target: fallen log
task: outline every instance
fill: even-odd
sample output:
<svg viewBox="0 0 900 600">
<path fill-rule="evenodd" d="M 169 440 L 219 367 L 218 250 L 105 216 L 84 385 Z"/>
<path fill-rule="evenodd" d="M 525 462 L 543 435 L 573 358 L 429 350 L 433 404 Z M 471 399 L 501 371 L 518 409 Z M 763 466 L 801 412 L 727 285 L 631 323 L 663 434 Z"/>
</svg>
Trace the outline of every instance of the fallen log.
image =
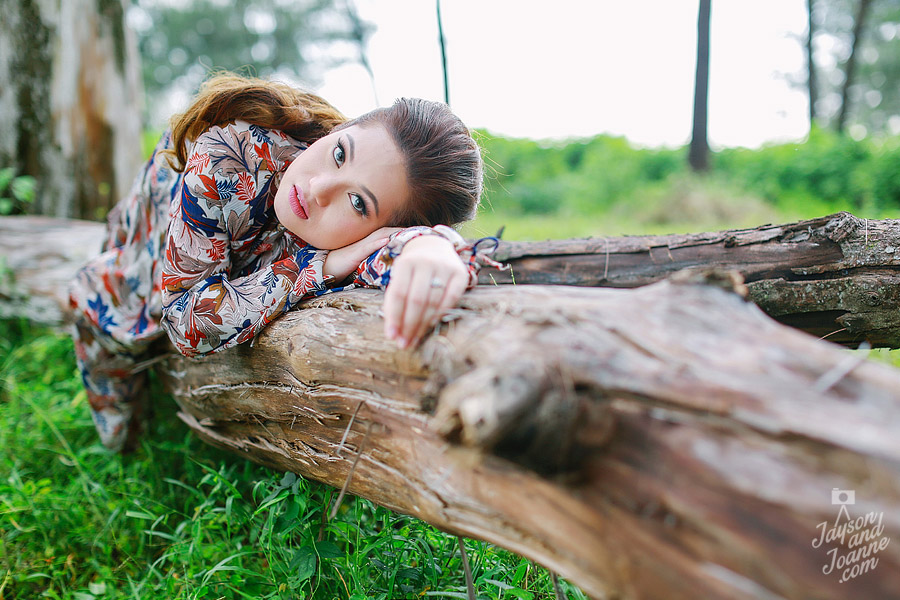
<svg viewBox="0 0 900 600">
<path fill-rule="evenodd" d="M 496 257 L 512 266 L 509 271 L 481 270 L 481 284 L 507 283 L 623 287 L 637 287 L 660 280 L 680 270 L 716 267 L 740 272 L 748 286 L 750 298 L 768 314 L 783 323 L 839 344 L 856 347 L 864 340 L 874 347 L 900 348 L 900 220 L 861 220 L 847 212 L 783 225 L 766 225 L 752 229 L 664 236 L 633 236 L 533 242 L 501 242 Z M 49 323 L 64 321 L 67 308 L 66 286 L 76 268 L 99 249 L 103 225 L 85 221 L 70 221 L 38 217 L 0 218 L 0 254 L 15 275 L 15 286 L 0 277 L 0 317 L 18 315 Z"/>
<path fill-rule="evenodd" d="M 624 287 L 638 287 L 659 280 L 681 270 L 716 267 L 740 272 L 748 286 L 751 300 L 778 321 L 841 344 L 856 347 L 864 340 L 876 347 L 900 348 L 900 221 L 860 219 L 846 212 L 784 225 L 766 225 L 751 229 L 677 235 L 552 240 L 544 242 L 501 242 L 495 257 L 511 266 L 510 270 L 483 269 L 479 283 L 505 283 Z"/>
<path fill-rule="evenodd" d="M 0 318 L 23 317 L 43 324 L 59 324 L 69 321 L 68 285 L 78 269 L 91 258 L 100 253 L 105 228 L 103 224 L 91 221 L 61 219 L 41 216 L 23 216 L 19 217 L 0 217 Z"/>
<path fill-rule="evenodd" d="M 315 299 L 270 326 L 254 344 L 195 361 L 173 356 L 165 366 L 166 380 L 182 409 L 181 418 L 205 440 L 267 466 L 300 473 L 459 534 L 484 539 L 527 556 L 569 578 L 592 596 L 624 599 L 893 598 L 900 581 L 900 525 L 900 373 L 775 322 L 737 295 L 714 286 L 666 281 L 634 290 L 536 286 L 484 286 L 471 292 L 449 322 L 414 351 L 399 351 L 381 335 L 380 292 L 362 289 Z M 832 498 L 833 489 L 853 491 L 856 504 L 848 506 L 852 520 L 874 514 L 881 529 L 871 526 L 877 568 L 841 584 L 842 568 L 824 574 L 833 550 L 843 556 L 855 548 L 849 540 L 814 545 L 822 523 L 845 522 Z"/>
<path fill-rule="evenodd" d="M 889 598 L 900 585 L 900 548 L 890 542 L 900 531 L 900 376 L 897 371 L 780 325 L 727 289 L 741 289 L 735 281 L 698 274 L 698 280 L 667 281 L 633 290 L 535 286 L 482 286 L 467 295 L 452 319 L 415 350 L 399 351 L 381 336 L 379 291 L 357 290 L 316 299 L 271 325 L 255 343 L 199 360 L 170 356 L 161 371 L 181 408 L 181 418 L 206 440 L 268 466 L 304 474 L 457 533 L 491 541 L 551 567 L 597 598 Z M 816 540 L 834 524 L 851 518 L 868 525 L 866 544 L 853 546 L 854 538 Z M 835 490 L 854 494 L 855 504 L 833 504 Z M 871 553 L 847 564 L 865 548 Z"/>
</svg>

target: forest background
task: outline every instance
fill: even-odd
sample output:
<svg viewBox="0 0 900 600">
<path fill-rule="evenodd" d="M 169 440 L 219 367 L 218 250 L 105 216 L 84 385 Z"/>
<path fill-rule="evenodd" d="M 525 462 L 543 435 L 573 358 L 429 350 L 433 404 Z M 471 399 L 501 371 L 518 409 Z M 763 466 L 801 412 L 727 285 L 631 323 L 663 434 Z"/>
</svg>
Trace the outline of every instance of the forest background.
<svg viewBox="0 0 900 600">
<path fill-rule="evenodd" d="M 335 490 L 285 474 L 276 474 L 202 444 L 174 418 L 175 402 L 155 388 L 157 420 L 136 454 L 126 457 L 108 455 L 97 442 L 73 360 L 71 342 L 62 334 L 19 321 L 0 321 L 0 535 L 0 598 L 337 598 L 466 597 L 457 541 L 417 520 L 389 512 L 363 500 L 346 500 L 336 519 L 325 518 Z M 752 148 L 708 148 L 703 110 L 695 111 L 694 143 L 707 147 L 705 167 L 688 164 L 689 147 L 638 147 L 625 137 L 602 135 L 562 140 L 508 138 L 479 130 L 489 168 L 487 191 L 480 216 L 463 231 L 471 236 L 501 233 L 506 240 L 711 230 L 789 221 L 847 209 L 864 218 L 894 218 L 900 205 L 900 0 L 809 0 L 807 32 L 795 40 L 813 60 L 792 81 L 809 96 L 809 133 L 804 139 Z M 164 0 L 133 0 L 123 17 L 137 35 L 146 107 L 164 103 L 164 95 L 191 93 L 213 67 L 313 82 L 325 64 L 357 63 L 377 78 L 367 59 L 366 45 L 375 25 L 361 18 L 351 2 L 259 0 L 171 2 Z M 553 595 L 551 575 L 529 561 L 481 542 L 466 540 L 479 595 L 492 598 L 541 598 Z M 20 154 L 0 152 L 0 215 L 29 212 L 60 213 L 46 198 L 42 176 Z M 148 112 L 144 118 L 144 156 L 161 131 Z M 65 214 L 102 219 L 113 198 L 84 212 L 74 204 Z M 715 49 L 715 29 L 711 46 L 697 48 L 698 69 Z M 584 595 L 563 580 L 562 589 L 575 599 Z M 703 1 L 699 2 L 698 29 L 703 29 Z M 698 88 L 694 104 L 706 101 Z M 452 74 L 453 53 L 446 56 Z M 452 101 L 452 77 L 446 93 Z"/>
</svg>

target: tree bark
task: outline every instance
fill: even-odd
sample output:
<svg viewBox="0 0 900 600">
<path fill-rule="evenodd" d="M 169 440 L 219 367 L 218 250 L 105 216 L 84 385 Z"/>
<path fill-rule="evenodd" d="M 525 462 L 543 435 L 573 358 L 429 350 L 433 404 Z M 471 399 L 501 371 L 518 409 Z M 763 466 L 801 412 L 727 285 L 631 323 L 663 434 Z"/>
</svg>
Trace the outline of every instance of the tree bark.
<svg viewBox="0 0 900 600">
<path fill-rule="evenodd" d="M 859 219 L 848 213 L 837 214 L 783 225 L 766 225 L 751 229 L 692 234 L 530 242 L 502 242 L 495 257 L 511 266 L 510 271 L 482 270 L 479 282 L 624 287 L 636 287 L 652 283 L 683 269 L 723 268 L 740 271 L 748 287 L 750 299 L 779 321 L 840 344 L 856 347 L 865 340 L 875 347 L 900 348 L 900 221 Z"/>
<path fill-rule="evenodd" d="M 141 164 L 140 117 L 141 88 L 136 41 L 124 22 L 125 4 L 122 0 L 68 0 L 60 3 L 25 0 L 2 2 L 3 17 L 0 21 L 0 136 L 0 166 L 15 166 L 18 175 L 33 175 L 37 180 L 35 212 L 59 217 L 100 218 L 128 189 Z"/>
<path fill-rule="evenodd" d="M 255 342 L 198 360 L 170 355 L 161 366 L 162 377 L 182 408 L 180 417 L 205 440 L 273 468 L 297 472 L 425 520 L 447 531 L 488 540 L 545 564 L 594 596 L 626 599 L 891 598 L 900 583 L 900 546 L 889 542 L 900 534 L 900 372 L 776 323 L 735 292 L 744 290 L 738 277 L 687 270 L 667 280 L 635 289 L 593 289 L 569 286 L 479 286 L 419 348 L 402 351 L 381 335 L 380 291 L 358 290 L 316 298 L 269 326 Z M 833 247 L 801 240 L 804 228 L 794 224 L 785 236 L 765 228 L 725 233 L 730 249 L 769 237 L 837 260 Z M 34 219 L 0 219 L 0 241 L 19 249 L 54 246 L 34 233 Z M 867 571 L 840 583 L 844 567 L 825 572 L 834 557 L 882 543 Z M 822 530 L 860 517 L 872 539 L 853 547 L 855 537 L 815 544 Z M 834 488 L 856 494 L 845 518 L 831 496 Z M 12 264 L 19 286 L 42 273 L 36 264 L 30 277 L 24 261 Z M 715 250 L 720 234 L 699 234 L 694 247 Z M 96 223 L 67 229 L 66 239 L 100 229 Z M 625 238 L 636 250 L 660 258 L 638 238 Z M 26 246 L 10 232 L 33 231 Z M 858 246 L 882 245 L 886 238 L 871 237 Z M 881 236 L 888 236 L 897 222 L 882 222 Z M 769 262 L 775 250 L 758 254 Z M 604 240 L 580 240 L 581 247 Z M 674 261 L 659 261 L 668 272 Z"/>
<path fill-rule="evenodd" d="M 689 164 L 695 172 L 706 172 L 709 168 L 708 119 L 709 54 L 710 50 L 710 30 L 711 0 L 700 0 L 698 15 L 698 34 L 693 113 L 693 126 L 688 159 Z"/>
</svg>

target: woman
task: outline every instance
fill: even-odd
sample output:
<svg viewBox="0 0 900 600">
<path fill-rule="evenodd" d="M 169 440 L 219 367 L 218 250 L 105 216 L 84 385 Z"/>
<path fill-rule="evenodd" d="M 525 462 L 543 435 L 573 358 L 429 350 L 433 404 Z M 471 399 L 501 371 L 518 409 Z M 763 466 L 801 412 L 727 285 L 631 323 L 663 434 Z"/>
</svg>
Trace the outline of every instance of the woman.
<svg viewBox="0 0 900 600">
<path fill-rule="evenodd" d="M 225 75 L 208 80 L 188 112 L 175 118 L 128 195 L 112 210 L 103 254 L 86 265 L 73 282 L 70 297 L 77 316 L 74 332 L 76 353 L 97 430 L 104 445 L 117 451 L 133 445 L 140 427 L 145 370 L 154 360 L 154 344 L 165 332 L 179 351 L 188 356 L 202 356 L 252 339 L 270 322 L 305 298 L 358 285 L 385 287 L 385 335 L 404 348 L 416 343 L 476 280 L 478 264 L 487 258 L 448 227 L 474 216 L 482 188 L 482 161 L 478 147 L 461 121 L 443 104 L 407 98 L 348 122 L 322 98 L 280 84 Z"/>
</svg>

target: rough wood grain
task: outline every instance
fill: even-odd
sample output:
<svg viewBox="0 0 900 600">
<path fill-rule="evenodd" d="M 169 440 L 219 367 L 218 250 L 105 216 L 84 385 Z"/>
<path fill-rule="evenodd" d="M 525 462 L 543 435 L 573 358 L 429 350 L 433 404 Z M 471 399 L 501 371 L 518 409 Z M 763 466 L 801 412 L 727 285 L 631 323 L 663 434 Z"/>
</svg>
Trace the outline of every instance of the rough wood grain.
<svg viewBox="0 0 900 600">
<path fill-rule="evenodd" d="M 766 225 L 751 229 L 664 236 L 634 236 L 538 242 L 501 242 L 496 258 L 513 266 L 511 271 L 482 270 L 480 283 L 513 283 L 622 287 L 637 287 L 656 281 L 681 270 L 715 267 L 739 271 L 747 283 L 751 299 L 767 313 L 782 322 L 834 342 L 855 347 L 865 340 L 874 346 L 900 348 L 900 220 L 860 220 L 847 212 L 783 225 Z"/>
<path fill-rule="evenodd" d="M 483 287 L 468 295 L 456 317 L 415 351 L 398 351 L 381 336 L 380 293 L 364 289 L 320 298 L 271 325 L 255 344 L 196 361 L 174 356 L 165 367 L 186 423 L 207 441 L 271 467 L 295 471 L 340 488 L 356 458 L 360 459 L 348 490 L 451 531 L 500 544 L 558 571 L 593 596 L 624 599 L 891 598 L 900 585 L 900 548 L 895 541 L 878 553 L 876 568 L 846 583 L 822 572 L 834 545 L 812 548 L 821 521 L 834 522 L 839 507 L 831 504 L 832 488 L 856 491 L 851 516 L 880 513 L 884 528 L 877 539 L 898 538 L 900 527 L 900 373 L 774 322 L 751 304 L 715 286 L 664 282 L 633 290 L 532 286 Z M 352 416 L 362 402 L 342 453 L 338 446 Z"/>
</svg>

